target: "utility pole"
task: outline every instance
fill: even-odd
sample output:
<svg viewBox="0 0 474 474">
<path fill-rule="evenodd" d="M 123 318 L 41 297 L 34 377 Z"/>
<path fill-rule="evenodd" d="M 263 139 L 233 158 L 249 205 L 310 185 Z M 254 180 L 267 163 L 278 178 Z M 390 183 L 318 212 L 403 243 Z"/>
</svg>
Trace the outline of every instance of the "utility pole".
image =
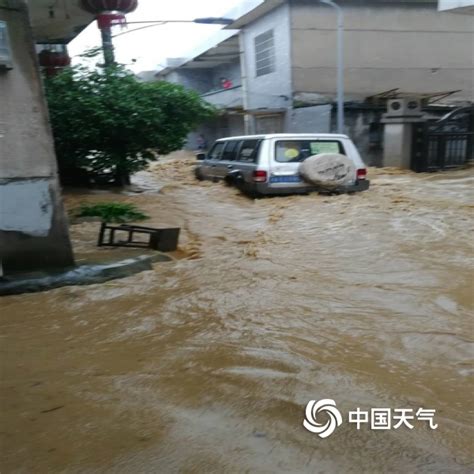
<svg viewBox="0 0 474 474">
<path fill-rule="evenodd" d="M 113 66 L 115 63 L 114 50 L 112 40 L 112 26 L 117 25 L 126 26 L 126 20 L 125 15 L 134 11 L 138 5 L 138 0 L 80 0 L 79 5 L 83 10 L 95 15 L 97 21 L 97 25 L 101 32 L 102 46 L 105 66 Z"/>
<path fill-rule="evenodd" d="M 342 8 L 332 0 L 319 0 L 319 1 L 336 9 L 337 13 L 337 133 L 344 134 L 344 13 Z"/>
<path fill-rule="evenodd" d="M 105 66 L 113 66 L 115 63 L 114 47 L 113 47 L 111 26 L 105 27 L 104 25 L 101 29 L 102 46 Z"/>
</svg>

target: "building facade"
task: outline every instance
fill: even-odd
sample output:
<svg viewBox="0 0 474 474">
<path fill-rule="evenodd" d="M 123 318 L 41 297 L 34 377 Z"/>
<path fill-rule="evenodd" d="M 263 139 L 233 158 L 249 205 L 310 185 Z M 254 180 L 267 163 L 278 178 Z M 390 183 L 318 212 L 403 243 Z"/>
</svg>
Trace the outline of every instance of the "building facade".
<svg viewBox="0 0 474 474">
<path fill-rule="evenodd" d="M 345 79 L 346 101 L 361 101 L 372 95 L 395 89 L 405 95 L 418 95 L 454 92 L 449 98 L 450 103 L 462 102 L 473 99 L 473 25 L 471 17 L 438 12 L 436 1 L 357 1 L 344 0 L 337 2 L 344 8 L 345 24 L 344 46 L 345 52 Z M 293 88 L 296 94 L 308 92 L 333 97 L 335 93 L 335 66 L 336 36 L 334 31 L 335 17 L 334 10 L 312 1 L 294 0 L 291 7 L 292 53 L 292 74 Z"/>
<path fill-rule="evenodd" d="M 474 96 L 474 30 L 472 17 L 438 10 L 438 0 L 337 0 L 345 16 L 344 35 L 345 64 L 344 69 L 346 119 L 346 132 L 350 134 L 371 163 L 376 164 L 381 155 L 381 116 L 385 112 L 387 99 L 399 97 L 410 97 L 421 101 L 426 112 L 436 115 L 445 113 L 447 107 L 472 103 Z M 334 9 L 313 0 L 266 0 L 259 3 L 236 19 L 228 28 L 239 30 L 239 60 L 219 65 L 219 74 L 235 76 L 240 69 L 240 87 L 232 99 L 237 103 L 237 94 L 241 97 L 242 111 L 241 127 L 248 133 L 283 132 L 326 132 L 334 129 L 336 88 L 336 15 Z M 204 98 L 214 103 L 220 92 L 203 93 Z M 233 129 L 225 128 L 210 134 L 214 137 Z M 170 79 L 170 71 L 158 74 L 158 78 Z M 184 65 L 173 70 L 177 78 Z M 178 81 L 188 86 L 189 82 Z"/>
<path fill-rule="evenodd" d="M 30 271 L 52 267 L 65 267 L 74 263 L 67 225 L 60 194 L 55 153 L 35 47 L 35 43 L 66 43 L 93 20 L 92 16 L 81 11 L 76 2 L 67 1 L 52 7 L 51 2 L 11 0 L 0 0 L 0 229 L 0 266 L 5 274 L 21 271 Z"/>
</svg>

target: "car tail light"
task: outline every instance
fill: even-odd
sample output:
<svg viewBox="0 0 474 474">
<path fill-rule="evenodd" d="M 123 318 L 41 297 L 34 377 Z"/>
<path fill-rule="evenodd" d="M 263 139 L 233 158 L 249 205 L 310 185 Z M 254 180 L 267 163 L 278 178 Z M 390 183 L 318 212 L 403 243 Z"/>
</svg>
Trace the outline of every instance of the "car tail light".
<svg viewBox="0 0 474 474">
<path fill-rule="evenodd" d="M 253 173 L 253 178 L 254 182 L 266 182 L 267 180 L 267 172 L 263 170 L 255 170 Z"/>
<path fill-rule="evenodd" d="M 367 174 L 367 170 L 365 169 L 358 169 L 357 172 L 357 178 L 358 180 L 365 179 Z"/>
</svg>

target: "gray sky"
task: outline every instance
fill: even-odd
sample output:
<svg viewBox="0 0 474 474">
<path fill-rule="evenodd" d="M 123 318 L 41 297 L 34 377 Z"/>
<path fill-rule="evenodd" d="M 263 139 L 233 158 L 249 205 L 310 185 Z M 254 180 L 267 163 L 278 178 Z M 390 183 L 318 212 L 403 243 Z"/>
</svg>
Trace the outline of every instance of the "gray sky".
<svg viewBox="0 0 474 474">
<path fill-rule="evenodd" d="M 155 69 L 165 62 L 166 57 L 186 57 L 197 45 L 222 27 L 217 25 L 179 24 L 172 23 L 146 29 L 121 36 L 114 39 L 117 61 L 129 65 L 136 72 Z M 139 5 L 136 11 L 126 16 L 128 21 L 153 20 L 190 20 L 201 17 L 217 16 L 225 16 L 232 9 L 238 6 L 244 8 L 249 4 L 256 4 L 255 0 L 139 0 Z M 88 48 L 100 45 L 100 34 L 95 21 L 69 44 L 69 51 L 75 63 L 78 59 L 73 58 Z M 114 35 L 124 31 L 118 27 L 114 27 Z M 145 25 L 129 25 L 128 29 L 138 28 Z M 132 59 L 136 59 L 136 63 L 132 67 Z"/>
</svg>

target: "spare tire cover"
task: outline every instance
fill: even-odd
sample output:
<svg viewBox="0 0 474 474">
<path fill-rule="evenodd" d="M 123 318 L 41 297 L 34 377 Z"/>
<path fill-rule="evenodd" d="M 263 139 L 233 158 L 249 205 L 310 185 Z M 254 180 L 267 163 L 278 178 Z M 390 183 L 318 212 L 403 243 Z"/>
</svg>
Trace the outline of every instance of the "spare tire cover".
<svg viewBox="0 0 474 474">
<path fill-rule="evenodd" d="M 310 156 L 300 166 L 299 171 L 305 180 L 313 184 L 326 188 L 333 188 L 352 184 L 356 177 L 356 168 L 353 162 L 344 155 L 340 154 L 326 153 Z"/>
</svg>

